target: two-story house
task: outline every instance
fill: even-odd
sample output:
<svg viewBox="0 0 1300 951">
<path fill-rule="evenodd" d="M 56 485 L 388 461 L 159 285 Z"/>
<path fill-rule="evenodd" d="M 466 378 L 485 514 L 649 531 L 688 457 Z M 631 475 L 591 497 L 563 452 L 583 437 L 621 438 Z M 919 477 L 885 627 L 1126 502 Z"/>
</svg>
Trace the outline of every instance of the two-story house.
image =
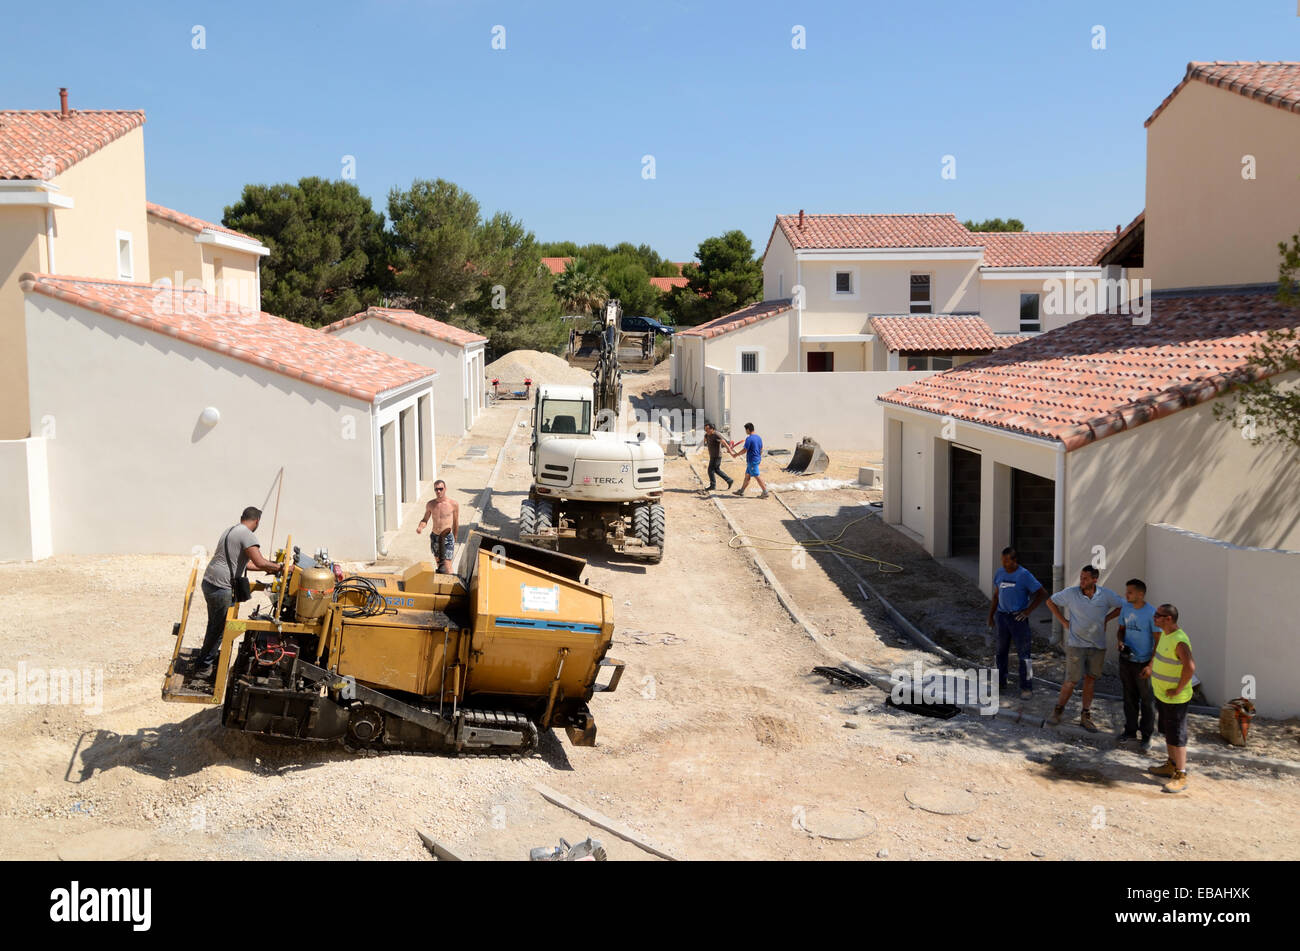
<svg viewBox="0 0 1300 951">
<path fill-rule="evenodd" d="M 1101 280 L 1122 270 L 1095 264 L 1096 255 L 1115 237 L 1110 231 L 997 233 L 970 232 L 952 214 L 804 214 L 776 217 L 763 257 L 764 301 L 705 324 L 680 331 L 674 338 L 673 388 L 721 424 L 733 410 L 771 415 L 772 405 L 734 405 L 736 379 L 749 374 L 856 373 L 928 373 L 951 368 L 1094 311 L 1074 306 L 1083 290 L 1088 301 L 1104 290 Z M 872 404 L 857 404 L 873 388 L 872 397 L 908 379 L 877 376 L 865 381 L 764 379 L 757 389 L 740 380 L 746 392 L 761 390 L 777 404 L 793 408 L 816 400 L 824 433 L 845 448 L 881 449 L 876 425 L 852 428 L 847 417 L 878 416 Z M 840 388 L 854 397 L 847 405 L 839 396 Z M 829 425 L 837 412 L 846 419 Z"/>
</svg>

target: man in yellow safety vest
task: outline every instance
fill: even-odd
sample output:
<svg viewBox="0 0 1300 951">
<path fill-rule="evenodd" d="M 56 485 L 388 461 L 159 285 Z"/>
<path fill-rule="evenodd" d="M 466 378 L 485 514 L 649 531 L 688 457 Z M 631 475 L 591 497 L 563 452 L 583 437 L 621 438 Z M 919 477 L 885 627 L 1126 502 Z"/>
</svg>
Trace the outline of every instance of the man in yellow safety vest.
<svg viewBox="0 0 1300 951">
<path fill-rule="evenodd" d="M 1180 793 L 1187 788 L 1186 763 L 1187 729 L 1187 713 L 1193 690 L 1192 682 L 1195 666 L 1188 636 L 1178 625 L 1179 613 L 1175 605 L 1164 603 L 1156 611 L 1153 619 L 1160 632 L 1157 636 L 1151 662 L 1141 671 L 1140 677 L 1151 678 L 1158 719 L 1158 727 L 1165 737 L 1167 745 L 1167 761 L 1163 766 L 1151 768 L 1154 775 L 1170 778 L 1163 788 L 1166 793 Z"/>
</svg>

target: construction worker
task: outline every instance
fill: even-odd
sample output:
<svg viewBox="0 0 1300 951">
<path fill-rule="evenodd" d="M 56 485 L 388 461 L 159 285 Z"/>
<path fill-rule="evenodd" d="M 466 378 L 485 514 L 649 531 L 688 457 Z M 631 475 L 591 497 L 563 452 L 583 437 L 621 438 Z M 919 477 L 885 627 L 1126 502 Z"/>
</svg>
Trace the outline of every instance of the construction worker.
<svg viewBox="0 0 1300 951">
<path fill-rule="evenodd" d="M 1156 608 L 1145 601 L 1146 585 L 1142 580 L 1135 578 L 1127 581 L 1125 595 L 1127 603 L 1120 615 L 1117 633 L 1119 652 L 1119 670 L 1123 691 L 1125 725 L 1117 740 L 1119 744 L 1138 738 L 1140 733 L 1139 749 L 1144 752 L 1148 749 L 1155 724 L 1154 696 L 1150 679 L 1141 675 L 1141 671 L 1150 663 L 1155 640 L 1159 633 L 1154 618 Z"/>
<path fill-rule="evenodd" d="M 1162 791 L 1178 794 L 1187 788 L 1186 761 L 1187 732 L 1187 713 L 1193 691 L 1192 681 L 1196 667 L 1188 637 L 1178 624 L 1179 612 L 1173 604 L 1164 603 L 1154 612 L 1154 620 L 1161 633 L 1157 636 L 1151 661 L 1141 672 L 1142 678 L 1150 678 L 1154 695 L 1159 728 L 1165 737 L 1167 746 L 1167 758 L 1163 766 L 1151 768 L 1152 775 L 1169 778 Z"/>
<path fill-rule="evenodd" d="M 709 463 L 707 472 L 709 479 L 708 491 L 716 490 L 716 477 L 720 477 L 727 483 L 727 487 L 730 491 L 735 481 L 721 470 L 721 448 L 726 443 L 711 422 L 705 422 L 704 427 L 704 438 L 708 452 Z M 728 451 L 731 452 L 731 446 L 727 445 Z"/>
<path fill-rule="evenodd" d="M 764 499 L 769 496 L 768 489 L 759 473 L 759 466 L 762 458 L 763 444 L 762 439 L 755 432 L 754 424 L 748 422 L 743 425 L 747 435 L 741 447 L 746 455 L 746 467 L 744 479 L 740 488 L 732 494 L 742 496 L 749 484 L 750 478 L 753 477 L 762 491 L 759 498 Z M 734 458 L 739 455 L 740 451 L 733 448 L 731 453 Z"/>
<path fill-rule="evenodd" d="M 1049 608 L 1066 632 L 1065 650 L 1067 659 L 1065 679 L 1053 713 L 1048 722 L 1053 725 L 1060 724 L 1064 710 L 1081 675 L 1083 679 L 1081 726 L 1090 732 L 1099 732 L 1091 717 L 1091 707 L 1096 679 L 1102 674 L 1106 650 L 1105 625 L 1119 615 L 1126 603 L 1115 591 L 1096 585 L 1100 573 L 1093 565 L 1086 565 L 1080 571 L 1079 584 L 1053 594 L 1047 602 Z M 1062 606 L 1069 611 L 1068 620 L 1061 610 Z"/>
<path fill-rule="evenodd" d="M 454 545 L 459 532 L 459 504 L 448 497 L 446 483 L 441 479 L 434 482 L 435 498 L 427 503 L 424 517 L 417 525 L 417 534 L 422 532 L 426 524 L 432 523 L 430 542 L 431 551 L 438 564 L 438 572 L 451 575 L 454 556 Z"/>
<path fill-rule="evenodd" d="M 234 579 L 241 577 L 248 566 L 273 575 L 282 574 L 285 565 L 269 561 L 262 556 L 259 542 L 254 533 L 260 525 L 261 510 L 251 505 L 243 510 L 239 523 L 226 530 L 220 538 L 203 576 L 201 587 L 207 605 L 208 621 L 204 641 L 197 659 L 193 677 L 202 680 L 211 679 L 218 657 L 228 611 L 234 601 Z"/>
<path fill-rule="evenodd" d="M 993 595 L 988 618 L 989 627 L 997 627 L 996 661 L 999 674 L 999 691 L 1007 690 L 1010 645 L 1014 642 L 1018 658 L 1020 695 L 1022 699 L 1032 698 L 1031 632 L 1028 617 L 1047 597 L 1047 591 L 1030 572 L 1019 564 L 1017 551 L 1012 547 L 1005 547 L 1001 554 L 1002 567 L 995 574 Z"/>
</svg>

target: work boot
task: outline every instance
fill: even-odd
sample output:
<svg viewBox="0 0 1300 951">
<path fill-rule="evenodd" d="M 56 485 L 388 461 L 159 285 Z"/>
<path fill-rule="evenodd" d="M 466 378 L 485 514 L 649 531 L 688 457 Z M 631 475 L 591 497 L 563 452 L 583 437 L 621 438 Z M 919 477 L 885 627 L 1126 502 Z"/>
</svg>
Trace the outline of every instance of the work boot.
<svg viewBox="0 0 1300 951">
<path fill-rule="evenodd" d="M 769 496 L 769 492 L 765 490 L 760 494 L 759 499 L 767 499 Z"/>
<path fill-rule="evenodd" d="M 1118 746 L 1126 746 L 1129 741 L 1136 739 L 1138 735 L 1125 732 L 1121 732 L 1116 738 L 1116 742 Z"/>
<path fill-rule="evenodd" d="M 1080 724 L 1086 731 L 1093 733 L 1099 732 L 1099 729 L 1092 720 L 1090 710 L 1084 709 L 1081 714 Z"/>
<path fill-rule="evenodd" d="M 1175 771 L 1172 776 L 1169 782 L 1165 783 L 1163 787 L 1163 792 L 1174 794 L 1180 793 L 1186 789 L 1188 785 L 1187 775 L 1185 771 Z"/>
<path fill-rule="evenodd" d="M 1163 765 L 1156 767 L 1152 767 L 1148 770 L 1153 776 L 1173 777 L 1178 772 L 1172 760 L 1167 760 Z"/>
<path fill-rule="evenodd" d="M 737 496 L 742 496 L 743 494 L 743 489 L 738 489 L 731 493 Z"/>
<path fill-rule="evenodd" d="M 1048 719 L 1048 723 L 1054 726 L 1060 724 L 1064 710 L 1064 706 L 1060 705 L 1055 706 L 1052 714 Z"/>
</svg>

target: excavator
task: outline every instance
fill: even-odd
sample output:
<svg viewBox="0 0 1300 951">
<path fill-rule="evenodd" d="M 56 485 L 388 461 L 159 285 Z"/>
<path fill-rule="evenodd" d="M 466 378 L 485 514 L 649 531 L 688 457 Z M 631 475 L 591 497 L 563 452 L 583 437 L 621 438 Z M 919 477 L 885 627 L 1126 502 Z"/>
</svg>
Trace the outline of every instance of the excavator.
<svg viewBox="0 0 1300 951">
<path fill-rule="evenodd" d="M 161 692 L 164 701 L 221 705 L 224 727 L 265 737 L 343 744 L 347 749 L 427 753 L 524 755 L 536 749 L 540 731 L 562 726 L 575 746 L 595 746 L 596 724 L 588 705 L 595 693 L 615 691 L 625 664 L 607 656 L 613 633 L 612 597 L 583 583 L 584 560 L 476 531 L 466 556 L 468 578 L 437 573 L 430 562 L 415 563 L 402 574 L 345 574 L 323 548 L 310 557 L 287 541 L 275 558 L 288 569 L 269 583 L 255 582 L 252 589 L 269 592 L 271 603 L 240 619 L 238 603 L 229 608 L 213 684 L 193 677 L 199 649 L 183 646 L 200 564 L 194 565 L 173 632 L 175 643 Z M 597 677 L 607 669 L 610 677 L 603 685 Z"/>
<path fill-rule="evenodd" d="M 666 530 L 663 494 L 664 451 L 642 431 L 634 437 L 620 431 L 623 406 L 621 308 L 617 299 L 606 304 L 603 326 L 590 355 L 592 386 L 542 384 L 537 387 L 531 416 L 533 428 L 529 459 L 534 479 L 527 498 L 521 503 L 519 539 L 558 551 L 562 539 L 580 539 L 605 543 L 619 553 L 657 563 L 663 558 Z"/>
</svg>

